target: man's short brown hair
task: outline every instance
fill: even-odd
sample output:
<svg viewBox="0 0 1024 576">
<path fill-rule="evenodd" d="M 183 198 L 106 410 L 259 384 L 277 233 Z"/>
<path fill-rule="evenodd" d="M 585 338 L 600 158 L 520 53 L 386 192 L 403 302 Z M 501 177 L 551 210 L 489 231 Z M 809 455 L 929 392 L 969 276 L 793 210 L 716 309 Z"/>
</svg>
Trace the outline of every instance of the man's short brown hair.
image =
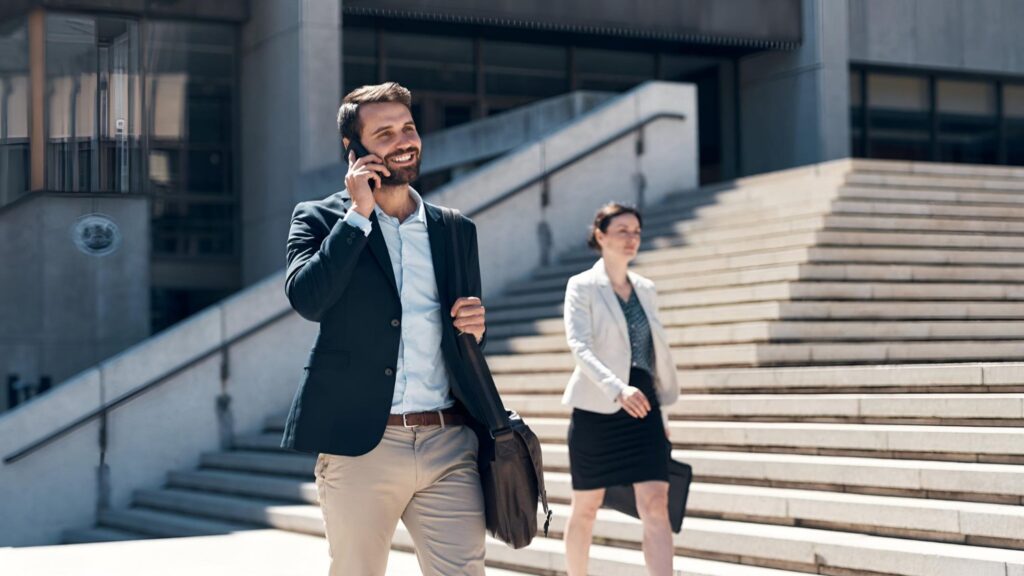
<svg viewBox="0 0 1024 576">
<path fill-rule="evenodd" d="M 354 90 L 345 96 L 338 112 L 337 120 L 340 137 L 358 141 L 361 128 L 358 115 L 359 105 L 371 103 L 392 102 L 398 102 L 411 109 L 411 92 L 406 88 L 395 82 L 387 82 L 379 85 L 365 85 Z"/>
</svg>

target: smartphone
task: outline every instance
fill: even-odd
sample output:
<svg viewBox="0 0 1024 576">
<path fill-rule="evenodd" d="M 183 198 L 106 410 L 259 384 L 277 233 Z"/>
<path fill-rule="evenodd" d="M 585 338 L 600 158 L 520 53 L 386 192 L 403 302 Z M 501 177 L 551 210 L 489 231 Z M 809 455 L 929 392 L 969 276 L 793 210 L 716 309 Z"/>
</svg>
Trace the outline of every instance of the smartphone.
<svg viewBox="0 0 1024 576">
<path fill-rule="evenodd" d="M 364 147 L 359 139 L 351 139 L 346 153 L 346 157 L 351 152 L 355 152 L 355 158 L 357 159 L 370 154 L 368 150 Z M 375 190 L 376 182 L 372 179 L 368 181 L 371 191 Z"/>
</svg>

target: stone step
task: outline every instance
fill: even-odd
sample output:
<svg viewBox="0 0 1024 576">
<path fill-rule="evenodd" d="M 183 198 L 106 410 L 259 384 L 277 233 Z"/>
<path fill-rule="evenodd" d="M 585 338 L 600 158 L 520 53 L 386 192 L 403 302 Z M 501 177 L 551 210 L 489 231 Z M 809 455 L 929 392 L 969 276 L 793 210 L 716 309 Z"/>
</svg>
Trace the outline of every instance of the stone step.
<svg viewBox="0 0 1024 576">
<path fill-rule="evenodd" d="M 121 510 L 103 510 L 98 513 L 98 522 L 100 527 L 132 532 L 151 537 L 185 537 L 224 534 L 252 528 L 252 525 L 226 521 L 221 519 L 209 519 L 191 515 L 144 508 L 133 508 Z"/>
<path fill-rule="evenodd" d="M 1019 205 L 1024 204 L 1024 196 L 1018 192 L 1010 192 L 970 190 L 945 190 L 937 188 L 928 188 L 909 186 L 875 186 L 859 184 L 846 184 L 838 189 L 838 197 L 842 199 L 862 199 L 866 200 L 927 202 L 989 205 L 993 204 L 1010 205 Z"/>
<path fill-rule="evenodd" d="M 730 324 L 682 327 L 666 327 L 670 346 L 694 346 L 743 343 L 793 343 L 897 341 L 986 340 L 1005 340 L 1020 339 L 1024 331 L 1024 321 L 897 321 L 884 322 L 826 321 L 792 322 L 788 321 L 760 322 L 741 322 Z M 504 338 L 492 337 L 487 343 L 487 353 L 493 355 L 568 352 L 569 348 L 564 333 L 546 335 L 518 336 Z"/>
<path fill-rule="evenodd" d="M 948 266 L 941 264 L 885 264 L 807 263 L 798 265 L 800 279 L 807 280 L 887 281 L 912 281 L 918 284 L 934 282 L 984 283 L 1024 283 L 1024 269 L 995 266 Z M 664 281 L 658 284 L 660 291 Z"/>
<path fill-rule="evenodd" d="M 688 449 L 724 450 L 738 450 L 754 452 L 778 452 L 827 455 L 868 455 L 872 457 L 926 459 L 953 461 L 1024 464 L 1024 429 L 992 427 L 958 427 L 940 426 L 773 422 L 712 422 L 670 421 L 669 428 L 672 442 L 675 446 Z M 565 443 L 568 427 L 568 418 L 530 418 L 529 425 L 542 441 Z"/>
<path fill-rule="evenodd" d="M 241 496 L 300 502 L 317 505 L 318 501 L 318 493 L 310 467 L 309 474 L 304 478 L 293 476 L 285 477 L 249 472 L 225 471 L 205 469 L 195 470 L 173 471 L 168 476 L 168 487 L 178 489 L 210 492 Z"/>
<path fill-rule="evenodd" d="M 844 364 L 876 364 L 1020 361 L 1024 360 L 1024 339 L 981 341 L 968 340 L 928 341 L 818 342 L 796 343 L 752 343 L 693 345 L 673 347 L 673 356 L 678 369 L 704 369 L 720 367 L 789 366 Z M 492 371 L 498 374 L 524 374 L 541 372 L 570 371 L 576 366 L 569 353 L 531 353 L 527 354 L 493 354 L 488 356 L 488 363 Z"/>
<path fill-rule="evenodd" d="M 846 246 L 916 247 L 920 248 L 941 249 L 955 248 L 985 250 L 1016 250 L 1024 247 L 1024 234 L 1012 235 L 969 234 L 947 233 L 935 231 L 915 231 L 911 232 L 889 231 L 854 231 L 825 230 L 817 232 L 817 245 Z"/>
<path fill-rule="evenodd" d="M 724 549 L 764 566 L 809 567 L 819 555 L 806 556 L 807 545 L 848 547 L 849 561 L 840 565 L 847 569 L 864 569 L 858 558 L 868 548 L 877 554 L 881 549 L 895 555 L 930 557 L 934 562 L 945 565 L 951 562 L 977 570 L 1005 569 L 1008 562 L 1024 564 L 1024 555 L 1014 551 L 952 544 L 914 541 L 912 547 L 900 545 L 898 539 L 813 529 L 691 517 L 686 520 L 683 533 L 675 538 L 677 549 L 690 555 L 718 556 Z M 182 514 L 212 517 L 236 523 L 258 524 L 301 533 L 322 534 L 323 524 L 319 509 L 315 506 L 289 504 L 180 490 L 139 491 L 136 495 L 138 504 Z M 640 543 L 640 522 L 613 511 L 601 511 L 595 526 L 595 537 L 609 542 L 633 545 Z M 499 557 L 491 553 L 508 548 L 501 544 L 495 546 L 488 543 L 488 561 L 516 568 L 524 568 L 518 552 Z M 563 531 L 569 507 L 554 503 L 553 529 L 557 535 Z M 393 544 L 396 549 L 411 548 L 412 542 L 406 530 L 400 526 L 396 531 Z M 774 539 L 773 546 L 763 547 L 764 539 Z M 877 567 L 887 564 L 876 558 L 872 564 Z M 831 566 L 837 565 L 832 554 L 827 554 Z"/>
<path fill-rule="evenodd" d="M 238 450 L 205 453 L 201 455 L 200 464 L 204 469 L 227 471 L 240 471 L 263 474 L 283 476 L 297 476 L 307 478 L 312 478 L 316 459 L 313 455 L 292 453 L 279 448 L 273 452 L 248 451 Z"/>
<path fill-rule="evenodd" d="M 907 216 L 974 219 L 992 219 L 1002 221 L 1024 219 L 1024 206 L 1020 207 L 1003 205 L 992 205 L 918 202 L 848 199 L 840 198 L 832 202 L 830 214 L 869 214 L 883 216 Z"/>
<path fill-rule="evenodd" d="M 792 488 L 837 492 L 1006 504 L 1015 506 L 1024 502 L 1024 468 L 1018 465 L 940 461 L 774 453 L 673 449 L 672 458 L 693 466 L 695 480 L 707 483 Z M 544 444 L 542 448 L 545 469 L 554 472 L 569 472 L 568 448 L 563 444 Z M 526 422 L 532 426 L 532 419 Z"/>
<path fill-rule="evenodd" d="M 827 574 L 895 574 L 919 576 L 1000 576 L 1024 569 L 1024 551 L 874 536 L 839 531 L 687 517 L 681 534 L 673 536 L 677 551 L 687 555 L 735 560 L 764 566 Z M 638 520 L 610 510 L 600 510 L 594 526 L 594 537 L 612 543 L 636 546 L 642 539 L 642 525 Z M 555 504 L 552 528 L 562 534 L 568 515 L 568 506 Z"/>
<path fill-rule="evenodd" d="M 922 162 L 857 158 L 850 160 L 849 170 L 858 173 L 871 173 L 885 175 L 917 175 L 939 177 L 970 178 L 981 180 L 992 178 L 1001 179 L 1015 179 L 1024 177 L 1024 169 L 1017 167 L 1007 166 L 980 165 L 956 163 Z"/>
<path fill-rule="evenodd" d="M 62 544 L 77 544 L 128 541 L 146 539 L 145 535 L 135 532 L 103 527 L 92 527 L 90 528 L 74 529 L 65 531 L 62 540 Z"/>
<path fill-rule="evenodd" d="M 682 395 L 677 402 L 664 409 L 672 420 L 710 421 L 809 422 L 836 422 L 847 423 L 990 426 L 1024 426 L 1024 394 L 1003 393 L 981 394 L 768 394 Z M 568 417 L 572 409 L 561 402 L 561 390 L 546 394 L 527 394 L 501 393 L 504 405 L 526 417 Z M 283 424 L 283 419 L 274 419 L 273 425 Z"/>
<path fill-rule="evenodd" d="M 900 497 L 841 493 L 807 490 L 692 482 L 687 503 L 687 518 L 706 518 L 840 530 L 848 532 L 1024 550 L 1024 509 L 1020 506 Z M 569 505 L 572 494 L 571 475 L 563 472 L 547 472 L 545 476 L 545 486 L 550 501 Z"/>
<path fill-rule="evenodd" d="M 1024 301 L 1024 284 L 1008 283 L 965 284 L 961 283 L 864 282 L 798 281 L 794 282 L 777 282 L 685 290 L 659 288 L 658 304 L 663 308 L 668 308 L 772 300 L 1012 300 Z M 565 290 L 550 290 L 546 292 L 537 292 L 530 295 L 530 304 L 523 298 L 506 301 L 499 300 L 488 305 L 489 321 L 501 320 L 511 311 L 511 317 L 522 317 L 528 310 L 538 318 L 561 316 Z"/>
<path fill-rule="evenodd" d="M 975 176 L 922 174 L 888 174 L 856 171 L 848 173 L 845 180 L 847 184 L 892 187 L 904 187 L 935 190 L 985 191 L 1012 194 L 1024 191 L 1024 179 L 1018 178 L 1002 178 L 992 177 L 980 178 Z"/>
<path fill-rule="evenodd" d="M 956 364 L 851 366 L 686 370 L 678 372 L 678 380 L 683 392 L 743 393 L 761 390 L 777 393 L 785 391 L 798 391 L 807 393 L 849 391 L 893 392 L 899 389 L 915 389 L 922 392 L 934 391 L 979 393 L 990 392 L 1024 391 L 1024 364 L 1007 362 L 984 364 Z M 498 378 L 499 385 L 512 386 L 516 384 L 515 380 Z M 564 385 L 566 376 L 560 376 Z"/>
</svg>

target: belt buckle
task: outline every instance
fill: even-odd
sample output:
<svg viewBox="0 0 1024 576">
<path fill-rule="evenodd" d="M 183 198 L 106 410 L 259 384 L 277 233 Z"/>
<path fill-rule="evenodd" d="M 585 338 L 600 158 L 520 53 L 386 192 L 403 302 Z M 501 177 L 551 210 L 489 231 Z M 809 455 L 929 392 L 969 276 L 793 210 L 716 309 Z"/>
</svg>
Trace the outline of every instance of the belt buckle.
<svg viewBox="0 0 1024 576">
<path fill-rule="evenodd" d="M 409 425 L 407 422 L 407 417 L 408 413 L 403 413 L 402 415 L 402 419 L 403 427 L 407 429 L 414 429 L 418 427 L 420 425 Z"/>
</svg>

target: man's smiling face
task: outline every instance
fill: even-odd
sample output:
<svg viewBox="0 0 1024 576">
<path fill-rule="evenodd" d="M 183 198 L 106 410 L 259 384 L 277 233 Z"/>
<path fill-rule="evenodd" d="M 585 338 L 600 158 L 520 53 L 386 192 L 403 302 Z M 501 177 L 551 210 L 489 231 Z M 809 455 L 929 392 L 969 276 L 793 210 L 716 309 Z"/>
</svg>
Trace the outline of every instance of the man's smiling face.
<svg viewBox="0 0 1024 576">
<path fill-rule="evenodd" d="M 360 123 L 360 138 L 365 148 L 371 153 L 383 157 L 386 168 L 391 172 L 390 176 L 381 175 L 382 186 L 406 185 L 417 179 L 419 175 L 421 158 L 420 153 L 422 144 L 410 111 L 404 104 L 395 102 L 361 104 L 358 111 Z"/>
</svg>

